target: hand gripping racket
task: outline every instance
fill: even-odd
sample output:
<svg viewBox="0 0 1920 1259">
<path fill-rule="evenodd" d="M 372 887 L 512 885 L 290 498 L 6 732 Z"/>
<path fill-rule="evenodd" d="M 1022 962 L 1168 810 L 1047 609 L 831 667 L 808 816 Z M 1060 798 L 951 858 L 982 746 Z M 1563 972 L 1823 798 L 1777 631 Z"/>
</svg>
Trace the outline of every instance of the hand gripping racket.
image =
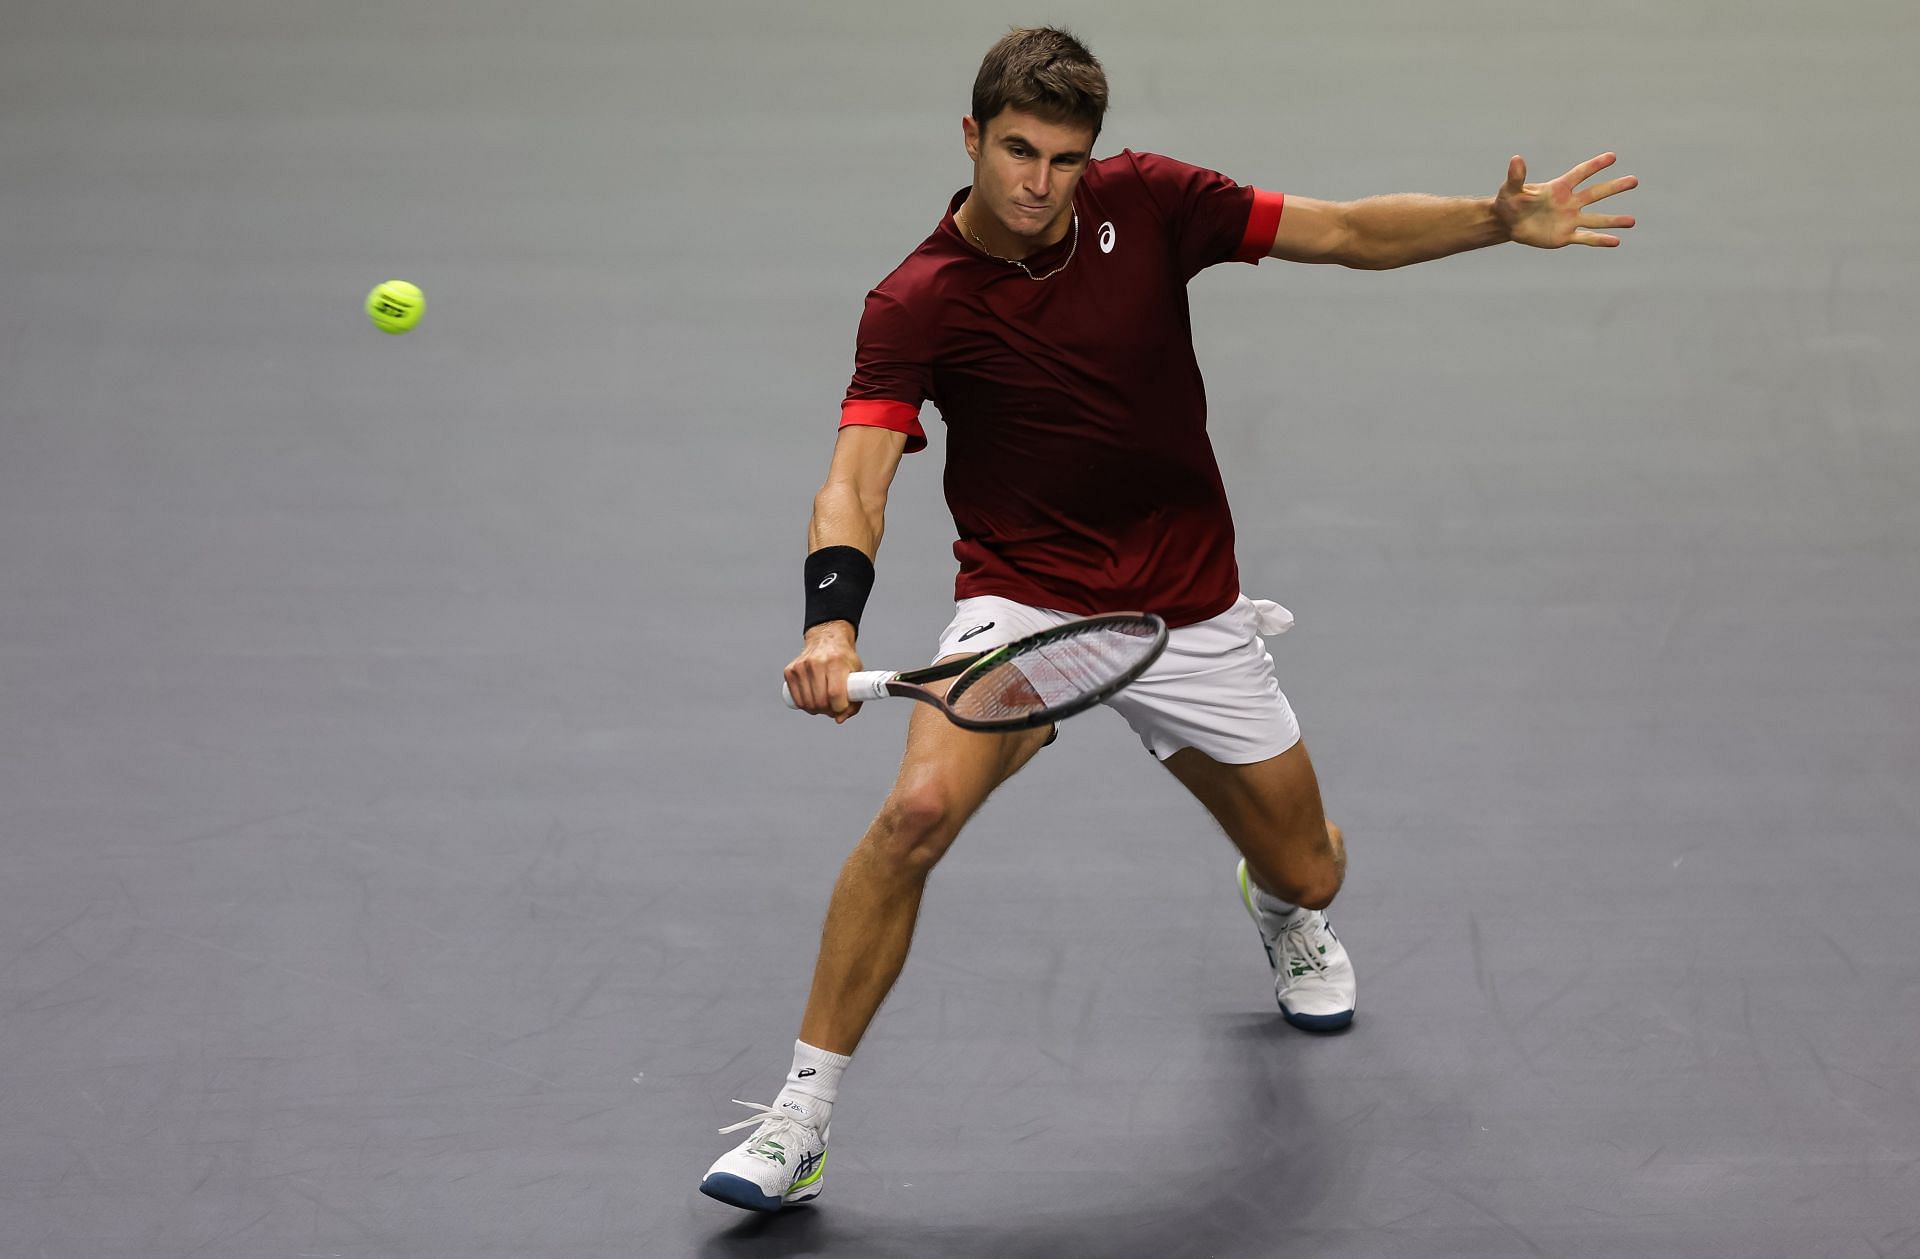
<svg viewBox="0 0 1920 1259">
<path fill-rule="evenodd" d="M 1112 613 L 1070 621 L 985 652 L 912 671 L 860 670 L 848 675 L 849 699 L 857 703 L 894 696 L 915 699 L 940 709 L 957 727 L 981 731 L 1016 731 L 1048 725 L 1092 707 L 1134 681 L 1165 649 L 1169 629 L 1159 616 L 1146 613 Z M 944 698 L 924 685 L 955 677 Z M 795 706 L 784 684 L 783 697 L 790 708 Z"/>
</svg>

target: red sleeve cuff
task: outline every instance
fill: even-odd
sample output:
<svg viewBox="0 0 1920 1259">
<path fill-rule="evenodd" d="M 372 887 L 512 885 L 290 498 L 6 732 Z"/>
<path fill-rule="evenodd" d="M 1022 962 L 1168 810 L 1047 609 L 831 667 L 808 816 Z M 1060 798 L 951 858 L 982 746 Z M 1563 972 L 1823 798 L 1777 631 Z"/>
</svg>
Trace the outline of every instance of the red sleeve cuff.
<svg viewBox="0 0 1920 1259">
<path fill-rule="evenodd" d="M 1284 194 L 1255 188 L 1253 203 L 1241 244 L 1233 260 L 1255 264 L 1268 255 L 1273 245 L 1284 208 Z"/>
<path fill-rule="evenodd" d="M 918 417 L 919 407 L 898 401 L 866 399 L 850 399 L 843 402 L 839 427 L 858 426 L 876 427 L 903 433 L 908 437 L 904 453 L 912 453 L 924 449 L 928 443 Z"/>
</svg>

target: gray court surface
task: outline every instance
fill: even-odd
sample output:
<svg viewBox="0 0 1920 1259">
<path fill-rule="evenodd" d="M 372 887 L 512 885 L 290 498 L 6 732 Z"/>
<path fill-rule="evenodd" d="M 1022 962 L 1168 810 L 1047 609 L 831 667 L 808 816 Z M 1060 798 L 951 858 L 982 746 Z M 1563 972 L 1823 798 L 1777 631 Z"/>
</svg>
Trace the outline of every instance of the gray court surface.
<svg viewBox="0 0 1920 1259">
<path fill-rule="evenodd" d="M 0 1254 L 25 1259 L 579 1257 L 1920 1256 L 1920 461 L 1915 140 L 1920 21 L 1909 3 L 1767 4 L 897 5 L 11 0 L 0 13 Z M 1334 919 L 1357 960 L 1362 1007 L 1350 1035 L 1314 1040 L 1279 1023 L 1224 840 L 1110 713 L 1087 715 L 991 804 L 934 878 L 909 969 L 847 1076 L 818 1207 L 748 1218 L 694 1192 L 741 1099 L 769 1102 L 789 1059 L 828 887 L 896 765 L 905 714 L 878 704 L 843 729 L 781 710 L 777 672 L 796 647 L 803 522 L 827 459 L 861 301 L 968 179 L 958 128 L 977 58 L 1008 22 L 1071 22 L 1107 62 L 1116 102 L 1099 150 L 1155 149 L 1297 194 L 1490 193 L 1517 151 L 1543 179 L 1607 147 L 1645 184 L 1621 203 L 1642 220 L 1620 251 L 1501 249 L 1387 275 L 1269 264 L 1215 269 L 1194 284 L 1194 316 L 1249 589 L 1299 614 L 1275 655 L 1354 857 Z M 952 594 L 938 422 L 901 470 L 863 647 L 871 665 L 923 661 Z M 424 286 L 428 318 L 404 339 L 371 330 L 360 298 L 390 275 Z"/>
</svg>

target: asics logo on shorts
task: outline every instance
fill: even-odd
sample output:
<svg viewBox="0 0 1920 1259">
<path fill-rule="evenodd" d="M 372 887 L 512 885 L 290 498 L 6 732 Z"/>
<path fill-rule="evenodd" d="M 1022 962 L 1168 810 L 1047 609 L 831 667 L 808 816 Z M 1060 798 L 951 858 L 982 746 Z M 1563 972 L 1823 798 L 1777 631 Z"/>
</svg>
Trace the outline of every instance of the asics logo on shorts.
<svg viewBox="0 0 1920 1259">
<path fill-rule="evenodd" d="M 963 642 L 994 626 L 995 622 L 990 621 L 984 624 L 976 626 L 961 634 L 957 641 Z"/>
</svg>

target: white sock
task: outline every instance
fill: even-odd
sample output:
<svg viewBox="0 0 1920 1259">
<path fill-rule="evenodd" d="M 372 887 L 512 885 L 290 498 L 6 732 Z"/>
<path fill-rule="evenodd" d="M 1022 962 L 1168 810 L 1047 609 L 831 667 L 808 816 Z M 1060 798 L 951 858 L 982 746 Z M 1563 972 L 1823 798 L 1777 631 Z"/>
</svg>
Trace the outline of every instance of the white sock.
<svg viewBox="0 0 1920 1259">
<path fill-rule="evenodd" d="M 776 1107 L 791 1103 L 787 1108 L 802 1110 L 816 1127 L 823 1128 L 829 1123 L 841 1076 L 851 1061 L 850 1056 L 831 1053 L 796 1039 L 793 1063 L 784 1086 L 775 1102 Z"/>
<path fill-rule="evenodd" d="M 1250 882 L 1254 904 L 1263 913 L 1283 919 L 1291 915 L 1298 907 L 1294 904 L 1280 899 L 1267 892 L 1257 884 Z"/>
</svg>

